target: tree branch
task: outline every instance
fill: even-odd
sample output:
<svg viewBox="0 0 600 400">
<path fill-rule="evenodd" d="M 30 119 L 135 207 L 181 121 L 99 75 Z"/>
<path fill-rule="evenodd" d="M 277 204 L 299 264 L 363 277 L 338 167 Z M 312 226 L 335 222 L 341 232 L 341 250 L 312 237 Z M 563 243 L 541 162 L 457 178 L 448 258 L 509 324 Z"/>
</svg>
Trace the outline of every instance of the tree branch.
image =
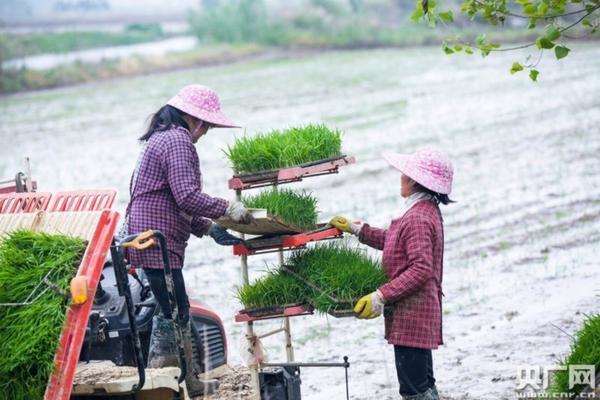
<svg viewBox="0 0 600 400">
<path fill-rule="evenodd" d="M 529 19 L 533 18 L 538 19 L 552 19 L 560 17 L 574 15 L 582 13 L 588 11 L 585 9 L 581 9 L 576 11 L 560 14 L 551 15 L 537 16 L 528 16 L 514 13 L 509 11 L 505 11 L 495 8 L 494 11 L 504 15 L 518 18 Z M 481 6 L 487 6 L 479 0 L 473 0 L 473 2 Z"/>
<path fill-rule="evenodd" d="M 575 26 L 580 23 L 584 19 L 596 11 L 596 10 L 600 9 L 600 5 L 598 5 L 588 11 L 584 16 L 583 16 L 575 22 L 568 26 L 560 30 L 561 33 Z"/>
</svg>

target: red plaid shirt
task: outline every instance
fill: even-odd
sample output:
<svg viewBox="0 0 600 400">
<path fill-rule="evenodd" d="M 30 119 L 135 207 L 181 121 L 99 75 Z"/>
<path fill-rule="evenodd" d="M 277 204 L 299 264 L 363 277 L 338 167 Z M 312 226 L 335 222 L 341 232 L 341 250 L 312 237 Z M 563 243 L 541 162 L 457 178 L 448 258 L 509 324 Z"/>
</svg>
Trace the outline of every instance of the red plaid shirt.
<svg viewBox="0 0 600 400">
<path fill-rule="evenodd" d="M 382 264 L 389 281 L 379 288 L 385 299 L 387 304 L 393 304 L 393 312 L 385 312 L 385 337 L 390 344 L 432 349 L 443 343 L 442 339 L 441 288 L 443 269 L 443 223 L 441 214 L 437 205 L 430 201 L 421 201 L 408 210 L 406 214 L 400 218 L 393 220 L 389 228 L 385 230 L 364 225 L 359 233 L 359 241 L 383 252 Z"/>
<path fill-rule="evenodd" d="M 152 229 L 161 231 L 167 238 L 170 264 L 172 268 L 183 268 L 184 254 L 190 234 L 201 236 L 206 233 L 211 222 L 208 218 L 219 218 L 225 213 L 228 203 L 225 199 L 214 198 L 202 192 L 202 183 L 199 159 L 188 129 L 175 128 L 155 133 L 149 138 L 139 169 L 135 187 L 130 187 L 130 202 L 128 206 L 129 233 L 137 233 Z M 162 258 L 158 245 L 142 251 L 130 249 L 129 260 L 134 267 L 149 268 L 163 268 Z"/>
</svg>

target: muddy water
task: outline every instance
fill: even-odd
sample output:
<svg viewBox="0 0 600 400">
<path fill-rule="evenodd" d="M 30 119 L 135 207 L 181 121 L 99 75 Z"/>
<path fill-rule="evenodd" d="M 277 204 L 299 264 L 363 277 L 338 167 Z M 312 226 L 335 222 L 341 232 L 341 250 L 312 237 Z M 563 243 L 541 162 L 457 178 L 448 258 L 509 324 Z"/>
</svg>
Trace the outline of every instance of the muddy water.
<svg viewBox="0 0 600 400">
<path fill-rule="evenodd" d="M 381 151 L 411 151 L 425 143 L 445 148 L 455 163 L 456 175 L 453 196 L 458 202 L 443 209 L 446 231 L 444 321 L 445 345 L 433 354 L 440 392 L 448 399 L 513 399 L 518 365 L 550 365 L 568 352 L 571 334 L 578 328 L 584 315 L 598 310 L 600 227 L 600 48 L 596 45 L 576 47 L 568 58 L 557 63 L 545 56 L 539 84 L 530 83 L 525 76 L 510 76 L 507 69 L 518 54 L 497 55 L 487 59 L 445 56 L 436 48 L 335 53 L 294 60 L 262 62 L 165 74 L 0 98 L 0 177 L 14 176 L 22 156 L 31 156 L 33 172 L 42 190 L 114 188 L 119 191 L 117 208 L 122 210 L 127 200 L 127 183 L 137 155 L 136 136 L 141 135 L 145 118 L 184 84 L 198 81 L 218 89 L 226 112 L 250 134 L 260 130 L 322 120 L 345 131 L 344 149 L 359 161 L 338 174 L 291 185 L 312 190 L 319 196 L 323 221 L 337 213 L 384 227 L 400 208 L 399 177 L 380 157 Z M 383 322 L 313 316 L 291 320 L 297 361 L 339 361 L 344 354 L 350 356 L 350 393 L 354 399 L 398 399 L 392 347 L 383 342 Z M 241 364 L 240 347 L 245 328 L 232 322 L 239 305 L 233 293 L 240 280 L 239 262 L 229 251 L 203 239 L 190 242 L 185 272 L 191 289 L 222 316 L 228 333 L 230 363 Z M 230 169 L 220 150 L 242 131 L 214 130 L 198 144 L 206 192 L 231 199 L 226 184 Z M 304 370 L 302 391 L 308 399 L 344 399 L 343 370 Z M 251 278 L 259 277 L 269 264 L 276 263 L 276 256 L 251 257 Z M 285 359 L 280 339 L 271 336 L 263 341 L 272 361 Z M 280 327 L 276 321 L 256 325 L 262 333 Z"/>
</svg>

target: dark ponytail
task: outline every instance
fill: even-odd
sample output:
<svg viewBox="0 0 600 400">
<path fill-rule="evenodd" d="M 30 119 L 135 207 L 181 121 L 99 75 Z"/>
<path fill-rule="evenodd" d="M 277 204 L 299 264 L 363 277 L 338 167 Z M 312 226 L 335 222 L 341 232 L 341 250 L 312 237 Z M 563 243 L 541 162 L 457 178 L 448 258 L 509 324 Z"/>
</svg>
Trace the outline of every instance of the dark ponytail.
<svg viewBox="0 0 600 400">
<path fill-rule="evenodd" d="M 145 134 L 138 139 L 141 141 L 146 141 L 156 132 L 164 131 L 172 127 L 182 127 L 189 130 L 189 127 L 183 117 L 185 113 L 169 105 L 165 105 L 152 115 L 148 128 Z"/>
<path fill-rule="evenodd" d="M 416 191 L 421 192 L 423 192 L 431 195 L 438 204 L 441 203 L 445 205 L 447 205 L 451 203 L 455 203 L 455 201 L 451 200 L 447 194 L 441 194 L 433 191 L 423 186 L 416 182 L 415 183 L 415 187 Z"/>
</svg>

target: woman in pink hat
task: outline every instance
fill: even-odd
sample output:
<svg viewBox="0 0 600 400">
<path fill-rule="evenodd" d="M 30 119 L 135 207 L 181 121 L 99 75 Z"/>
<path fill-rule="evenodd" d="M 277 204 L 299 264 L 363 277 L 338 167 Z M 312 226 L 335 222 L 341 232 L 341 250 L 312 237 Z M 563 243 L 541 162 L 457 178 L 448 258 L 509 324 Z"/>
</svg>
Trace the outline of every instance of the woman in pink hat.
<svg viewBox="0 0 600 400">
<path fill-rule="evenodd" d="M 396 154 L 385 154 L 384 158 L 395 168 L 401 172 L 401 196 L 406 199 L 400 215 L 385 229 L 375 228 L 366 223 L 362 224 L 351 223 L 347 218 L 336 216 L 329 223 L 343 231 L 357 235 L 360 242 L 383 251 L 382 263 L 388 281 L 377 290 L 361 298 L 355 306 L 354 310 L 358 318 L 368 319 L 375 318 L 384 313 L 385 319 L 385 338 L 394 346 L 396 366 L 401 396 L 406 400 L 438 400 L 432 362 L 432 350 L 442 344 L 442 314 L 441 310 L 444 236 L 442 216 L 438 207 L 440 203 L 446 205 L 452 202 L 449 198 L 453 176 L 453 167 L 447 156 L 438 150 L 427 147 L 408 155 Z"/>
<path fill-rule="evenodd" d="M 130 199 L 126 214 L 126 233 L 132 234 L 152 229 L 161 231 L 167 238 L 170 265 L 173 270 L 179 316 L 182 321 L 188 373 L 186 383 L 190 395 L 198 395 L 212 390 L 218 382 L 198 381 L 193 371 L 189 307 L 182 271 L 185 250 L 190 234 L 200 237 L 208 234 L 220 245 L 232 245 L 241 241 L 210 220 L 226 215 L 237 221 L 248 222 L 251 217 L 248 211 L 241 203 L 210 196 L 202 191 L 202 182 L 199 159 L 194 144 L 212 128 L 238 127 L 222 113 L 218 97 L 214 91 L 202 85 L 189 85 L 182 89 L 152 116 L 148 129 L 141 138 L 142 150 L 130 182 Z M 159 247 L 155 247 L 142 251 L 131 249 L 128 254 L 131 265 L 143 269 L 160 307 L 160 313 L 154 317 L 148 357 L 148 366 L 154 368 L 178 365 L 169 303 L 163 271 L 163 264 Z"/>
</svg>

